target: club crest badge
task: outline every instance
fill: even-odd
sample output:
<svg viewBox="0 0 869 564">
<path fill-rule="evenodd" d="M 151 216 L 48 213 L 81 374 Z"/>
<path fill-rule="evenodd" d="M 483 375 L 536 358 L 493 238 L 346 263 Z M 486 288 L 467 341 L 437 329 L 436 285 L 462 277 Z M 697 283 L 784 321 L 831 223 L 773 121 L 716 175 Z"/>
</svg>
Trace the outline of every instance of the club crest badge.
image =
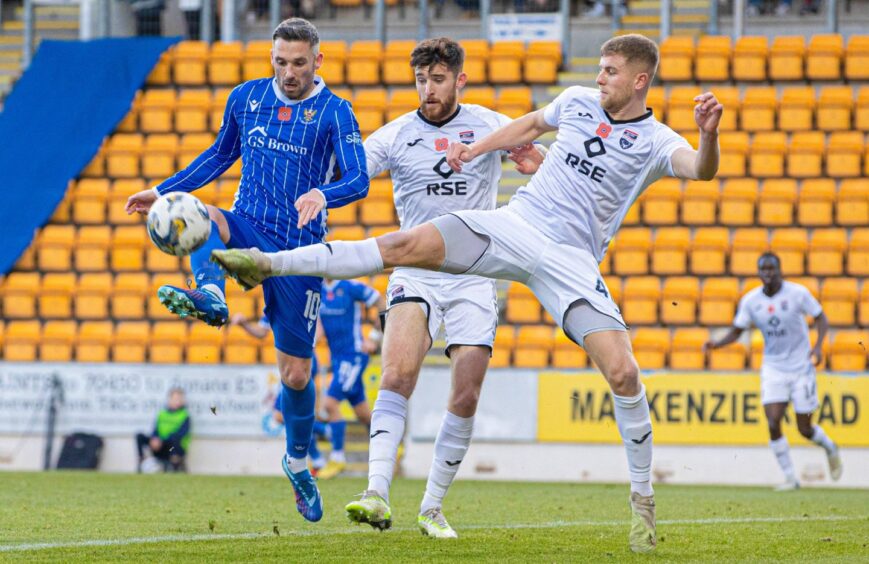
<svg viewBox="0 0 869 564">
<path fill-rule="evenodd" d="M 619 141 L 622 149 L 630 149 L 634 144 L 638 138 L 638 134 L 630 130 L 625 130 L 622 135 Z"/>
<path fill-rule="evenodd" d="M 311 123 L 317 113 L 317 110 L 309 108 L 310 109 L 305 109 L 303 112 L 303 121 L 306 123 Z"/>
</svg>

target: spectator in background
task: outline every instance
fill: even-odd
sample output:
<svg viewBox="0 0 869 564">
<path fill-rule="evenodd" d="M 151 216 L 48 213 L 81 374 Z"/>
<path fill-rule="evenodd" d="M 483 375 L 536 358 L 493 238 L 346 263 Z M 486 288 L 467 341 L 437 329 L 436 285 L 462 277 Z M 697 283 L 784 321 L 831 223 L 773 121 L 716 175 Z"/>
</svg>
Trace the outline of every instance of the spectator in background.
<svg viewBox="0 0 869 564">
<path fill-rule="evenodd" d="M 158 36 L 162 35 L 161 22 L 161 15 L 165 5 L 164 0 L 129 0 L 136 19 L 136 36 Z"/>
<path fill-rule="evenodd" d="M 183 13 L 185 18 L 187 29 L 187 39 L 192 40 L 199 40 L 201 36 L 201 18 L 202 0 L 179 0 L 179 8 Z"/>
<path fill-rule="evenodd" d="M 169 392 L 166 406 L 158 413 L 153 431 L 150 436 L 140 433 L 136 436 L 139 459 L 139 471 L 141 472 L 143 463 L 147 457 L 145 448 L 150 449 L 151 453 L 162 465 L 165 471 L 180 472 L 186 471 L 185 457 L 189 447 L 191 423 L 186 401 L 184 390 L 175 386 Z"/>
</svg>

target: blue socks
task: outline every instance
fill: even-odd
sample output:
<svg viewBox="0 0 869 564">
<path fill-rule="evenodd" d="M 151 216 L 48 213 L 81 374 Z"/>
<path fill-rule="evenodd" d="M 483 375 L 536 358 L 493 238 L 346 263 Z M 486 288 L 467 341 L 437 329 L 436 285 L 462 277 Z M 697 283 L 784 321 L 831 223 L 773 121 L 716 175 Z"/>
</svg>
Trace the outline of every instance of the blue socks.
<svg viewBox="0 0 869 564">
<path fill-rule="evenodd" d="M 222 250 L 226 249 L 226 245 L 222 242 L 216 222 L 212 221 L 210 235 L 205 244 L 190 255 L 191 266 L 196 284 L 196 287 L 201 289 L 208 285 L 214 286 L 221 291 L 219 297 L 225 298 L 225 274 L 219 265 L 210 261 L 210 258 L 212 250 Z M 208 289 L 213 291 L 213 287 Z"/>
<path fill-rule="evenodd" d="M 331 439 L 333 452 L 336 451 L 344 451 L 346 425 L 346 421 L 339 421 L 337 422 L 330 422 L 329 426 L 331 429 L 332 435 Z"/>
<path fill-rule="evenodd" d="M 295 390 L 282 383 L 281 411 L 283 415 L 285 424 L 287 453 L 289 457 L 305 461 L 313 436 L 314 413 L 316 392 L 313 379 L 309 379 L 307 386 L 302 390 Z"/>
</svg>

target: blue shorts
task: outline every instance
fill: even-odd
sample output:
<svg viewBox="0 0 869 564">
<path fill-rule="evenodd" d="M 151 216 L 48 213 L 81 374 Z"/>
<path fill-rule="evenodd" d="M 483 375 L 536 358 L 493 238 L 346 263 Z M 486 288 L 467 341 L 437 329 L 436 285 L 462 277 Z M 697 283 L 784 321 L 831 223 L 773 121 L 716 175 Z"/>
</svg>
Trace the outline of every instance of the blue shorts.
<svg viewBox="0 0 869 564">
<path fill-rule="evenodd" d="M 333 378 L 327 392 L 328 396 L 333 398 L 339 402 L 346 399 L 353 407 L 365 401 L 364 373 L 370 358 L 365 354 L 355 354 L 348 356 L 332 357 Z"/>
<path fill-rule="evenodd" d="M 291 356 L 303 358 L 312 358 L 313 347 L 320 302 L 321 278 L 315 277 L 292 276 L 268 278 L 263 283 L 265 306 L 264 312 L 270 323 L 276 349 Z M 287 250 L 239 216 L 225 210 L 221 210 L 228 224 L 230 233 L 228 248 L 248 248 L 255 247 L 264 252 L 274 252 Z"/>
</svg>

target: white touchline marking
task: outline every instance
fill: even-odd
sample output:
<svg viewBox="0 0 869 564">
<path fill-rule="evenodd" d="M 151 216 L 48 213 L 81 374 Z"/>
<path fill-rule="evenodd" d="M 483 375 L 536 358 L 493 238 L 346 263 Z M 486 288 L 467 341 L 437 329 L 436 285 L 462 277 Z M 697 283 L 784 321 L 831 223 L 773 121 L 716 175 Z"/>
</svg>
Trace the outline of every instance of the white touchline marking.
<svg viewBox="0 0 869 564">
<path fill-rule="evenodd" d="M 272 538 L 276 535 L 269 533 L 246 533 L 224 534 L 209 534 L 179 535 L 128 538 L 120 539 L 105 539 L 0 545 L 0 552 L 20 552 L 62 548 L 117 546 L 171 542 L 192 542 L 222 540 L 239 540 Z M 869 516 L 819 516 L 817 517 L 761 517 L 729 518 L 675 519 L 657 521 L 657 525 L 699 525 L 804 522 L 869 521 Z M 629 521 L 612 520 L 606 521 L 583 520 L 585 521 L 558 521 L 535 523 L 523 523 L 503 525 L 481 524 L 469 524 L 460 526 L 458 530 L 476 530 L 487 529 L 500 530 L 527 529 L 553 529 L 571 527 L 598 526 L 629 526 Z M 315 530 L 287 531 L 285 537 L 343 535 L 367 533 L 370 529 L 361 527 L 357 528 L 338 530 Z M 416 531 L 417 527 L 394 527 L 390 530 L 401 532 Z"/>
</svg>

